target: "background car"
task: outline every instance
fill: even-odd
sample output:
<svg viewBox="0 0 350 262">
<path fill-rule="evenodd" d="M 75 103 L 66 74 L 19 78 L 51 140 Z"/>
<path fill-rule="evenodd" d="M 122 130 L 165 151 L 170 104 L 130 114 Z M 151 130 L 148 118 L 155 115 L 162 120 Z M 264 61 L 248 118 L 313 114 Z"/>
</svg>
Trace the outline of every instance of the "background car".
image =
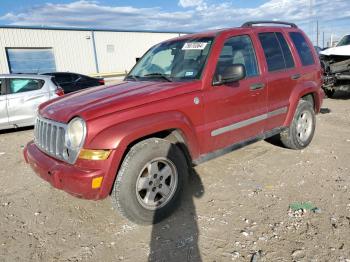
<svg viewBox="0 0 350 262">
<path fill-rule="evenodd" d="M 337 90 L 339 90 L 344 87 L 350 87 L 350 35 L 345 35 L 339 42 L 335 47 L 332 47 L 320 52 L 320 58 L 321 62 L 324 72 L 324 81 L 323 88 L 327 96 L 331 98 Z"/>
<path fill-rule="evenodd" d="M 52 76 L 38 75 L 15 74 L 7 75 L 0 75 L 0 129 L 6 129 L 16 127 L 30 126 L 34 124 L 37 109 L 40 104 L 56 97 L 64 95 L 63 90 L 53 81 Z"/>
<path fill-rule="evenodd" d="M 51 73 L 44 73 L 44 75 L 49 75 L 54 77 L 54 79 L 60 87 L 64 90 L 65 94 L 69 93 L 83 89 L 96 86 L 102 85 L 106 84 L 103 78 L 96 78 L 80 74 L 68 72 L 53 72 Z"/>
</svg>

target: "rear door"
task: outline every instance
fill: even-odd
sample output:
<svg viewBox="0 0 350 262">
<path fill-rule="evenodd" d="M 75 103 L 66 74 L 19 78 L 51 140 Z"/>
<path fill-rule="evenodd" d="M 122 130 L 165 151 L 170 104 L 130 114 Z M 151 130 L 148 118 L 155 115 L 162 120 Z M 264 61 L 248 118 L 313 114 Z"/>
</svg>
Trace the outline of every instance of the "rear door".
<svg viewBox="0 0 350 262">
<path fill-rule="evenodd" d="M 281 29 L 281 31 L 276 30 L 272 32 L 266 30 L 257 34 L 264 54 L 266 64 L 265 67 L 265 74 L 267 82 L 267 88 L 268 114 L 265 132 L 283 126 L 289 105 L 289 99 L 293 89 L 297 86 L 300 73 L 296 66 L 294 57 L 292 55 L 291 49 L 286 40 L 286 36 Z"/>
<path fill-rule="evenodd" d="M 317 54 L 314 50 L 312 44 L 308 38 L 303 33 L 299 31 L 289 32 L 288 34 L 294 47 L 296 51 L 298 60 L 300 65 L 299 70 L 300 77 L 299 82 L 302 83 L 306 81 L 314 82 L 318 86 L 322 86 L 322 81 L 320 73 L 320 62 L 318 58 Z"/>
<path fill-rule="evenodd" d="M 5 79 L 0 78 L 0 129 L 6 128 L 9 126 L 8 121 L 7 104 L 6 97 L 6 90 Z"/>
<path fill-rule="evenodd" d="M 49 93 L 47 88 L 43 88 L 45 84 L 44 80 L 37 79 L 23 78 L 8 78 L 7 81 L 7 103 L 9 120 L 9 124 L 21 126 L 30 125 L 34 124 L 34 122 L 36 115 L 36 111 L 39 105 L 49 99 Z"/>
<path fill-rule="evenodd" d="M 225 84 L 218 86 L 211 86 L 205 94 L 204 111 L 209 133 L 207 135 L 208 142 L 206 152 L 224 148 L 232 144 L 244 141 L 257 136 L 263 132 L 265 125 L 266 103 L 266 94 L 265 81 L 261 75 L 256 55 L 254 42 L 249 34 L 234 36 L 227 38 L 221 48 L 221 52 L 217 64 L 214 79 L 220 77 L 220 72 L 229 66 L 236 64 L 244 64 L 246 71 L 246 78 L 234 83 Z"/>
</svg>

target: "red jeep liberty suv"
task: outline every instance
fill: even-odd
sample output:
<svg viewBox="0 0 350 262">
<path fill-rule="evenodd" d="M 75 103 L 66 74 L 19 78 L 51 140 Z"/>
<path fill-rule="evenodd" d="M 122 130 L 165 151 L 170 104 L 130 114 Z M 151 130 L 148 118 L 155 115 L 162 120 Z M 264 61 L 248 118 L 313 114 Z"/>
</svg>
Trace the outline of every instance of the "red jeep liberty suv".
<svg viewBox="0 0 350 262">
<path fill-rule="evenodd" d="M 292 149 L 302 149 L 309 145 L 313 137 L 315 128 L 315 113 L 319 112 L 323 97 L 320 61 L 312 45 L 306 36 L 295 24 L 282 22 L 258 21 L 246 23 L 240 27 L 186 35 L 163 42 L 152 47 L 138 62 L 121 83 L 113 86 L 102 86 L 70 94 L 42 104 L 39 109 L 34 132 L 34 141 L 29 142 L 24 151 L 25 159 L 37 174 L 55 187 L 78 197 L 97 200 L 111 196 L 114 205 L 122 214 L 133 222 L 142 224 L 155 223 L 170 214 L 178 200 L 187 178 L 190 165 L 200 163 L 259 140 L 278 135 L 285 146 Z"/>
</svg>

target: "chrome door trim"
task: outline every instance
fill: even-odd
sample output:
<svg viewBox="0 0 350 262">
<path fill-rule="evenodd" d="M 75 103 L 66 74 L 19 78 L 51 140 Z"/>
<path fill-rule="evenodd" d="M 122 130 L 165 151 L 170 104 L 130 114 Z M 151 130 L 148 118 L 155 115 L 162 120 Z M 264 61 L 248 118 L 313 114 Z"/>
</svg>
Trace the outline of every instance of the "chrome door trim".
<svg viewBox="0 0 350 262">
<path fill-rule="evenodd" d="M 211 134 L 212 137 L 220 135 L 224 133 L 238 129 L 267 119 L 287 112 L 287 106 L 269 112 L 268 113 L 253 117 L 246 120 L 245 120 L 219 128 L 212 131 Z"/>
<path fill-rule="evenodd" d="M 279 127 L 274 129 L 273 129 L 262 134 L 258 134 L 257 136 L 249 138 L 246 140 L 230 145 L 229 146 L 215 151 L 207 154 L 202 155 L 198 158 L 192 161 L 196 165 L 197 165 L 225 154 L 241 148 L 248 145 L 258 141 L 261 140 L 271 137 L 278 134 L 284 130 L 285 130 L 285 127 Z"/>
</svg>

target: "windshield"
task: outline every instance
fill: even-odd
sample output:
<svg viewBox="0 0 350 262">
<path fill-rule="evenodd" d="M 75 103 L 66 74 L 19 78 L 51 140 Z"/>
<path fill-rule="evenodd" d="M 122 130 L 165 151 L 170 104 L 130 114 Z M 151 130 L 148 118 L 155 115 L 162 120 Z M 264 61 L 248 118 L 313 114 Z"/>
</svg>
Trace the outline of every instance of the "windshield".
<svg viewBox="0 0 350 262">
<path fill-rule="evenodd" d="M 337 45 L 337 46 L 341 46 L 350 45 L 350 35 L 347 35 L 343 37 Z"/>
<path fill-rule="evenodd" d="M 202 71 L 206 62 L 213 39 L 208 37 L 204 38 L 193 38 L 167 42 L 157 45 L 150 49 L 126 77 L 127 80 L 148 80 L 151 78 L 152 80 L 169 81 L 182 81 L 200 79 Z"/>
</svg>

